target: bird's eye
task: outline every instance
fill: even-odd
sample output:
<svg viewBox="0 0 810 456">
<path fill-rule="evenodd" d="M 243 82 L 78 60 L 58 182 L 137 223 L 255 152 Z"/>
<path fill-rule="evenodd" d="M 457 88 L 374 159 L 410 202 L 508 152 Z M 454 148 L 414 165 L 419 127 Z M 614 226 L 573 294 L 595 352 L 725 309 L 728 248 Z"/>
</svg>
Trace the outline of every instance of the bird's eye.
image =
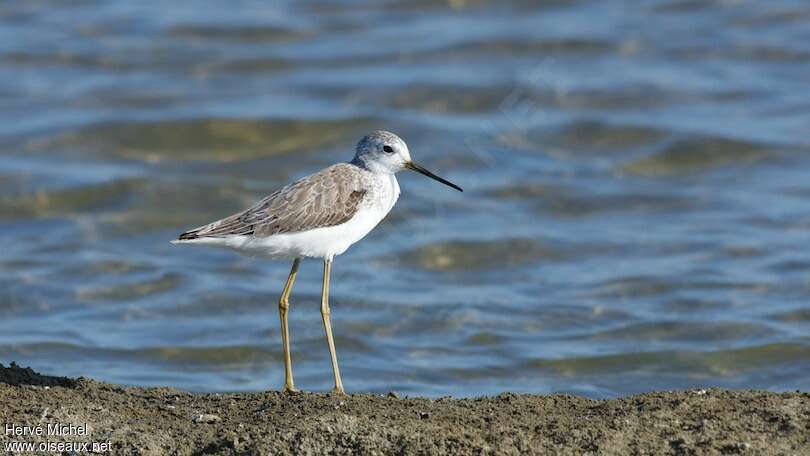
<svg viewBox="0 0 810 456">
<path fill-rule="evenodd" d="M 394 152 L 394 150 L 391 146 L 387 145 L 386 144 L 383 148 L 384 152 L 389 153 L 389 154 Z"/>
</svg>

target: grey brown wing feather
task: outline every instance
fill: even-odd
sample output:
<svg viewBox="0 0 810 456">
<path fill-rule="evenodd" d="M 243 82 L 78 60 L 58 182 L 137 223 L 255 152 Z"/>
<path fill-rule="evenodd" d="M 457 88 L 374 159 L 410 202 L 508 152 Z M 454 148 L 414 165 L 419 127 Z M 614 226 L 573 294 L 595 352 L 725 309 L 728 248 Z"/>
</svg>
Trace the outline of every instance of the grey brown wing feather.
<svg viewBox="0 0 810 456">
<path fill-rule="evenodd" d="M 321 227 L 335 226 L 351 219 L 357 211 L 366 193 L 361 184 L 361 172 L 350 164 L 338 164 L 304 178 L 273 193 L 246 210 L 210 224 L 190 230 L 180 235 L 179 240 L 189 240 L 205 237 L 223 237 L 239 235 L 252 235 L 260 237 L 299 232 Z"/>
</svg>

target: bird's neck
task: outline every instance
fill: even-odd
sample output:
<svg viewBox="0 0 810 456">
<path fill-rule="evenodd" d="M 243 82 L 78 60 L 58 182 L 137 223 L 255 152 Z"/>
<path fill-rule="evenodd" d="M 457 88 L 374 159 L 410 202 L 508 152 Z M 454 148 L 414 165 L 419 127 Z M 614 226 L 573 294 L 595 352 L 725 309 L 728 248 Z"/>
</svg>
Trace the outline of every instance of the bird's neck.
<svg viewBox="0 0 810 456">
<path fill-rule="evenodd" d="M 374 174 L 381 175 L 393 175 L 394 173 L 386 167 L 376 162 L 369 160 L 365 160 L 360 157 L 356 156 L 350 163 Z"/>
</svg>

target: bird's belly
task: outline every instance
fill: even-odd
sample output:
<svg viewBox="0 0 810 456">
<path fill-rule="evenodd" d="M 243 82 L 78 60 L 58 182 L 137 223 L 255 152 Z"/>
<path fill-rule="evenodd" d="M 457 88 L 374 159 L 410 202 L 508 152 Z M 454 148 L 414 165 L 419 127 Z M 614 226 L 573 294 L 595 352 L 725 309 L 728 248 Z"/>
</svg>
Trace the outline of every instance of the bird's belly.
<svg viewBox="0 0 810 456">
<path fill-rule="evenodd" d="M 321 258 L 331 258 L 344 252 L 353 244 L 363 238 L 383 219 L 390 209 L 375 205 L 360 208 L 352 218 L 342 224 L 294 233 L 280 234 L 262 238 L 246 237 L 237 250 L 252 252 L 261 256 L 273 258 L 296 258 L 300 257 Z"/>
</svg>

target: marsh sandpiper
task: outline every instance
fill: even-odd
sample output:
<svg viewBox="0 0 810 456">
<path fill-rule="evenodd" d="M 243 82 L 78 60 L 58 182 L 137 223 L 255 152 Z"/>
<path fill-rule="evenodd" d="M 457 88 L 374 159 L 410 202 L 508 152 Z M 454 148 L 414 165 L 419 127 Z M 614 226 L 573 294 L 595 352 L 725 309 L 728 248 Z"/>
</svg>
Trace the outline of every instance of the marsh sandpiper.
<svg viewBox="0 0 810 456">
<path fill-rule="evenodd" d="M 290 184 L 262 199 L 244 211 L 183 233 L 173 243 L 228 247 L 243 252 L 272 259 L 290 259 L 294 262 L 279 300 L 279 308 L 285 368 L 285 392 L 296 392 L 292 372 L 288 320 L 289 298 L 298 270 L 301 258 L 320 258 L 324 263 L 321 304 L 321 313 L 334 375 L 334 392 L 344 394 L 332 333 L 329 303 L 329 288 L 331 268 L 334 257 L 341 254 L 371 231 L 392 209 L 401 191 L 395 175 L 400 170 L 407 169 L 415 171 L 460 191 L 460 187 L 432 173 L 412 160 L 407 144 L 395 134 L 384 131 L 375 131 L 362 138 L 358 144 L 353 161 L 333 165 Z"/>
</svg>

